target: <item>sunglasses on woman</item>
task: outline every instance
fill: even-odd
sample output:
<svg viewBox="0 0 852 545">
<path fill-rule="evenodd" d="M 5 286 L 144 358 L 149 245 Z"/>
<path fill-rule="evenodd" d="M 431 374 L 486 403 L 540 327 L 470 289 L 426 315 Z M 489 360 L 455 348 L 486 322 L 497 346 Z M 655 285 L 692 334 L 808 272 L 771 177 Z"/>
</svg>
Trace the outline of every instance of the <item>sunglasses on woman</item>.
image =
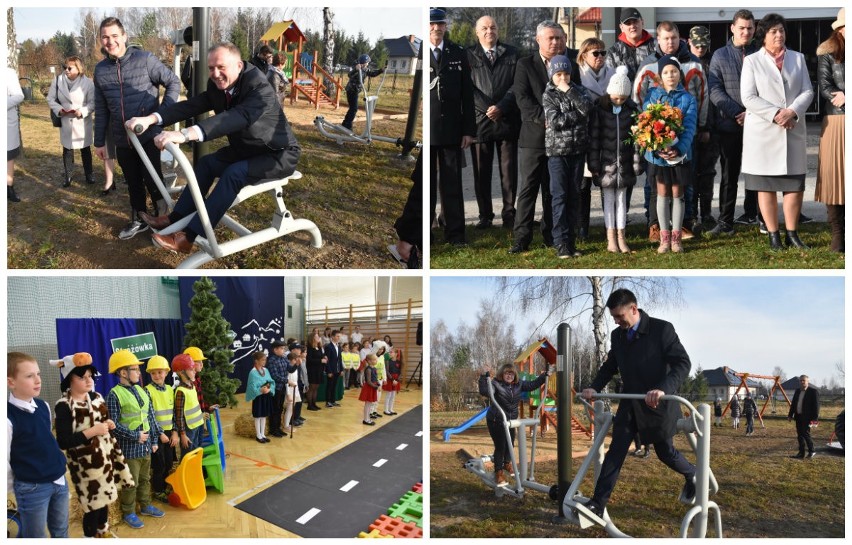
<svg viewBox="0 0 852 545">
<path fill-rule="evenodd" d="M 603 50 L 594 50 L 589 52 L 595 57 L 604 57 L 607 55 L 607 51 Z"/>
</svg>

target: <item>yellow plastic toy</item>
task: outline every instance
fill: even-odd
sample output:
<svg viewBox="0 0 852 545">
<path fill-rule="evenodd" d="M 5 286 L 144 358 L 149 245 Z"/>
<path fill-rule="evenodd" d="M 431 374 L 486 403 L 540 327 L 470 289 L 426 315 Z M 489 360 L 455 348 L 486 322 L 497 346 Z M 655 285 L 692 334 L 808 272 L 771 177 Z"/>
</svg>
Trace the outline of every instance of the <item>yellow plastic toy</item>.
<svg viewBox="0 0 852 545">
<path fill-rule="evenodd" d="M 169 498 L 170 505 L 175 506 L 183 505 L 192 511 L 204 503 L 207 497 L 207 493 L 202 470 L 202 461 L 204 453 L 202 448 L 197 448 L 186 455 L 174 472 L 165 479 L 173 488 L 173 492 Z"/>
</svg>

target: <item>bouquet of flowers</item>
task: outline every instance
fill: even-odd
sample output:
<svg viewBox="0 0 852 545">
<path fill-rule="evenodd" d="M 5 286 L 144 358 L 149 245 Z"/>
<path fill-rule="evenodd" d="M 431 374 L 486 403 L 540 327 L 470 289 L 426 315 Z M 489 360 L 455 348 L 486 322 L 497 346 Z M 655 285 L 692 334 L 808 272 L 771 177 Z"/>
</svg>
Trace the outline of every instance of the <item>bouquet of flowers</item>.
<svg viewBox="0 0 852 545">
<path fill-rule="evenodd" d="M 642 111 L 635 116 L 635 123 L 631 128 L 628 142 L 639 146 L 642 150 L 655 152 L 664 150 L 677 143 L 677 135 L 683 131 L 683 112 L 678 108 L 662 102 L 650 104 Z"/>
</svg>

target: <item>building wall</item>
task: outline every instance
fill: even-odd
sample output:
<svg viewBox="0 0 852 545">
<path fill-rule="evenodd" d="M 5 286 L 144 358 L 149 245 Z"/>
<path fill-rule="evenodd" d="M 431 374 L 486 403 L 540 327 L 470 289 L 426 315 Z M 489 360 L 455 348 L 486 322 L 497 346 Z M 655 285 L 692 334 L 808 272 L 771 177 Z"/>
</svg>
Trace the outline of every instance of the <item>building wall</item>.
<svg viewBox="0 0 852 545">
<path fill-rule="evenodd" d="M 390 74 L 396 73 L 401 74 L 413 75 L 416 67 L 416 58 L 414 57 L 392 56 L 388 58 L 388 63 L 387 72 Z"/>
</svg>

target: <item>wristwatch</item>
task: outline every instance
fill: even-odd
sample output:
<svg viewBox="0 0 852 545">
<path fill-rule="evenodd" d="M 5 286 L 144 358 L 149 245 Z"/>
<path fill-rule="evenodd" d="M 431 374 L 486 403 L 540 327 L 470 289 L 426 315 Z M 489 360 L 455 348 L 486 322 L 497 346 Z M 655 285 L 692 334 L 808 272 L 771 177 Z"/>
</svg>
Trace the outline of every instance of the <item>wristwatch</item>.
<svg viewBox="0 0 852 545">
<path fill-rule="evenodd" d="M 185 142 L 189 142 L 190 140 L 190 136 L 191 132 L 189 127 L 187 127 L 180 130 L 181 134 L 185 137 Z"/>
</svg>

